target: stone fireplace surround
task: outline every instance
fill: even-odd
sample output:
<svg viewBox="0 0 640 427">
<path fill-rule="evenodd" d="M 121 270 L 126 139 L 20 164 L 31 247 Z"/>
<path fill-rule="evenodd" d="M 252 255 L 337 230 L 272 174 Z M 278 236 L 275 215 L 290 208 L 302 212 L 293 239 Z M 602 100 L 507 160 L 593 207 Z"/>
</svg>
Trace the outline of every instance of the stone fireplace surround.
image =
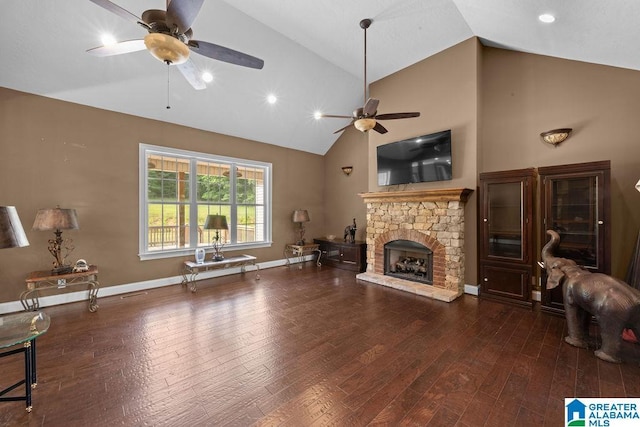
<svg viewBox="0 0 640 427">
<path fill-rule="evenodd" d="M 447 189 L 360 193 L 367 206 L 367 226 L 366 231 L 367 253 L 367 271 L 358 275 L 358 279 L 394 288 L 450 303 L 464 293 L 464 205 L 472 190 L 464 188 Z M 433 251 L 433 285 L 423 284 L 384 275 L 384 244 L 398 239 L 414 241 L 421 244 Z"/>
</svg>

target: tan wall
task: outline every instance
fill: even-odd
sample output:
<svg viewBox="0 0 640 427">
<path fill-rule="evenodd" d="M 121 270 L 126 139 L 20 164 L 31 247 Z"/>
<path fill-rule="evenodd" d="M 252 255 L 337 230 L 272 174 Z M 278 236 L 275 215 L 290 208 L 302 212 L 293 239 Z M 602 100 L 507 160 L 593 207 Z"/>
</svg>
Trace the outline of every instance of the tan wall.
<svg viewBox="0 0 640 427">
<path fill-rule="evenodd" d="M 640 177 L 640 121 L 637 116 L 640 109 L 640 72 L 493 48 L 484 48 L 482 58 L 482 90 L 483 96 L 481 120 L 482 126 L 481 144 L 478 150 L 479 172 L 484 172 L 605 160 L 611 160 L 612 242 L 612 274 L 620 278 L 624 278 L 640 224 L 640 195 L 633 187 Z M 570 138 L 555 148 L 541 141 L 539 134 L 544 131 L 565 127 L 574 128 Z"/>
<path fill-rule="evenodd" d="M 178 275 L 181 258 L 140 262 L 138 258 L 138 146 L 140 142 L 270 162 L 274 164 L 273 217 L 273 247 L 249 251 L 263 261 L 282 258 L 282 246 L 294 238 L 291 212 L 299 207 L 310 211 L 306 237 L 340 234 L 355 216 L 359 225 L 358 239 L 364 239 L 366 209 L 358 193 L 370 191 L 466 187 L 476 190 L 478 173 L 483 172 L 611 159 L 612 171 L 613 274 L 623 278 L 640 224 L 640 195 L 632 188 L 640 176 L 638 161 L 640 157 L 640 121 L 635 117 L 640 109 L 640 72 L 483 47 L 473 38 L 372 84 L 371 95 L 381 100 L 379 112 L 421 111 L 421 118 L 384 122 L 390 132 L 384 135 L 347 130 L 324 157 L 227 136 L 90 108 L 0 88 L 0 205 L 16 205 L 32 246 L 0 251 L 0 302 L 16 300 L 24 286 L 23 277 L 31 270 L 48 268 L 52 259 L 46 249 L 47 233 L 30 231 L 37 208 L 57 206 L 77 208 L 82 230 L 64 233 L 76 241 L 75 258 L 83 257 L 100 266 L 100 283 L 107 286 Z M 444 129 L 453 129 L 454 180 L 450 181 L 378 188 L 375 155 L 377 145 Z M 465 208 L 465 283 L 477 284 L 477 203 L 475 190 Z M 572 127 L 575 133 L 556 149 L 540 141 L 539 132 L 559 127 Z M 346 165 L 355 166 L 351 177 L 344 176 L 340 168 Z"/>
<path fill-rule="evenodd" d="M 368 191 L 386 191 L 453 188 L 469 188 L 475 190 L 477 178 L 478 102 L 478 82 L 480 46 L 477 38 L 472 38 L 390 76 L 371 84 L 371 96 L 380 99 L 379 113 L 418 111 L 422 114 L 419 118 L 392 120 L 382 122 L 389 132 L 384 135 L 369 131 L 369 160 Z M 452 150 L 453 180 L 447 181 L 378 187 L 377 182 L 376 147 L 383 144 L 448 129 L 452 129 Z M 476 196 L 474 191 L 466 205 L 465 212 L 465 283 L 477 284 L 477 229 Z"/>
<path fill-rule="evenodd" d="M 368 149 L 368 136 L 351 127 L 347 129 L 325 155 L 325 214 L 324 235 L 333 234 L 342 239 L 344 235 L 344 229 L 355 217 L 357 226 L 356 239 L 366 241 L 366 206 L 358 193 L 364 193 L 368 191 L 367 187 L 369 166 L 367 153 Z M 353 172 L 347 177 L 342 171 L 342 166 L 353 166 Z M 338 128 L 342 125 L 338 124 Z"/>
<path fill-rule="evenodd" d="M 81 230 L 64 232 L 64 236 L 73 238 L 76 248 L 71 259 L 83 258 L 99 266 L 101 287 L 179 275 L 182 258 L 140 261 L 138 257 L 138 151 L 140 142 L 273 163 L 273 244 L 271 248 L 242 251 L 257 256 L 260 261 L 281 259 L 284 244 L 295 238 L 291 218 L 292 211 L 302 206 L 314 215 L 307 228 L 309 237 L 323 232 L 324 161 L 322 156 L 117 113 L 97 109 L 0 88 L 0 205 L 16 205 L 31 245 L 25 248 L 5 249 L 0 252 L 0 302 L 15 301 L 24 287 L 24 278 L 29 271 L 49 269 L 53 259 L 47 250 L 47 239 L 53 237 L 53 233 L 30 231 L 38 208 L 55 207 L 76 208 Z"/>
</svg>

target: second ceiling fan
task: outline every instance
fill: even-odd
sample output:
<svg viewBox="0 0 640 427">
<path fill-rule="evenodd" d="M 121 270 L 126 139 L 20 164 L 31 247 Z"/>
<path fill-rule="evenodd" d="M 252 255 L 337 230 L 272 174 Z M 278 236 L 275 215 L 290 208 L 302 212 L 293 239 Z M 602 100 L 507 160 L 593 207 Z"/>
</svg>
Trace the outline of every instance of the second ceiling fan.
<svg viewBox="0 0 640 427">
<path fill-rule="evenodd" d="M 364 31 L 364 98 L 365 102 L 363 106 L 354 110 L 351 116 L 339 115 L 322 114 L 318 117 L 335 118 L 350 118 L 351 122 L 346 126 L 337 130 L 333 133 L 338 133 L 343 131 L 352 125 L 362 132 L 366 132 L 372 129 L 377 132 L 383 134 L 388 132 L 386 128 L 377 120 L 384 120 L 412 118 L 421 116 L 419 112 L 412 112 L 377 114 L 377 108 L 380 100 L 373 98 L 367 98 L 367 68 L 366 64 L 367 52 L 367 30 L 373 21 L 370 19 L 364 19 L 360 22 L 360 26 Z"/>
</svg>

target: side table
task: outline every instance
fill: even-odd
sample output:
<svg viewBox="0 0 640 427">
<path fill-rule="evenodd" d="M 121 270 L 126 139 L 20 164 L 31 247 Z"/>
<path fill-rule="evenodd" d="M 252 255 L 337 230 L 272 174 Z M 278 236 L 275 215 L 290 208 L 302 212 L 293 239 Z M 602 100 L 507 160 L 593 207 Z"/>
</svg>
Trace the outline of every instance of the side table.
<svg viewBox="0 0 640 427">
<path fill-rule="evenodd" d="M 319 248 L 319 244 L 286 244 L 284 251 L 284 255 L 287 260 L 287 265 L 291 265 L 291 258 L 297 258 L 297 262 L 299 263 L 299 268 L 302 269 L 302 264 L 305 255 L 316 253 L 318 254 L 316 261 L 316 266 L 321 266 L 321 252 Z"/>
<path fill-rule="evenodd" d="M 0 349 L 3 349 L 22 344 L 22 347 L 0 353 L 0 358 L 20 353 L 24 353 L 25 379 L 7 387 L 0 391 L 0 402 L 24 400 L 26 405 L 26 411 L 31 413 L 32 407 L 32 389 L 36 387 L 37 383 L 36 368 L 36 338 L 45 333 L 48 329 L 50 325 L 50 318 L 46 313 L 21 312 L 19 313 L 11 314 L 0 317 Z M 23 384 L 25 385 L 25 395 L 21 396 L 1 397 Z"/>
<path fill-rule="evenodd" d="M 91 265 L 87 271 L 81 272 L 53 275 L 50 270 L 31 272 L 26 279 L 27 290 L 23 291 L 20 296 L 21 303 L 26 311 L 33 311 L 39 309 L 39 295 L 41 290 L 56 289 L 62 289 L 73 286 L 87 286 L 89 293 L 89 312 L 95 312 L 99 308 L 97 301 L 97 296 L 99 288 L 99 283 L 97 278 L 98 270 L 97 266 Z"/>
</svg>

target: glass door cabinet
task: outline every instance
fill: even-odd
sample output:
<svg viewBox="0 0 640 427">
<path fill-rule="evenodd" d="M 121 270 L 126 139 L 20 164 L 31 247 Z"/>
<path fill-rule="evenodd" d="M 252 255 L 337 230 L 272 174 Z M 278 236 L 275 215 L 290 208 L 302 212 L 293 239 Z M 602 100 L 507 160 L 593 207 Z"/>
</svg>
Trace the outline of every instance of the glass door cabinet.
<svg viewBox="0 0 640 427">
<path fill-rule="evenodd" d="M 541 212 L 540 249 L 550 240 L 545 230 L 551 229 L 557 231 L 560 236 L 560 243 L 553 256 L 571 259 L 581 266 L 593 272 L 601 272 L 610 275 L 610 203 L 609 196 L 610 174 L 610 161 L 584 163 L 538 168 L 541 184 Z M 546 275 L 544 269 L 541 274 L 541 301 L 543 310 L 564 314 L 563 298 L 561 286 L 551 290 L 546 290 Z"/>
<path fill-rule="evenodd" d="M 536 174 L 533 168 L 516 170 L 484 173 L 479 175 L 480 186 L 479 190 L 480 236 L 479 261 L 482 298 L 491 298 L 531 306 L 531 289 L 534 257 L 533 252 L 533 214 Z"/>
</svg>

